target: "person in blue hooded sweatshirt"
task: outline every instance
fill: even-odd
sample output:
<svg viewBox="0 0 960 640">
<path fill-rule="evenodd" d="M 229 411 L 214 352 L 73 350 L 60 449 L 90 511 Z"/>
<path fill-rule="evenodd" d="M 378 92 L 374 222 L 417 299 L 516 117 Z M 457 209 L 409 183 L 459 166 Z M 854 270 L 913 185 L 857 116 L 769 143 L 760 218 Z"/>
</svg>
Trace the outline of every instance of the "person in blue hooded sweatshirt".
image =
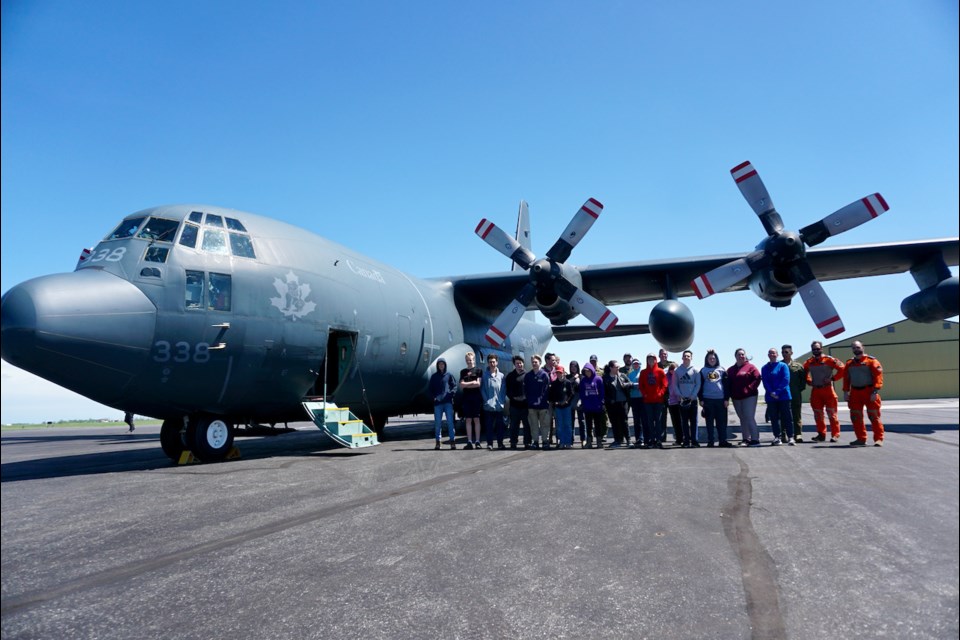
<svg viewBox="0 0 960 640">
<path fill-rule="evenodd" d="M 457 380 L 447 371 L 447 364 L 444 358 L 438 358 L 436 365 L 437 370 L 431 377 L 429 383 L 429 391 L 433 399 L 434 407 L 436 450 L 441 449 L 442 421 L 445 414 L 449 433 L 449 444 L 451 449 L 455 449 L 455 428 L 453 402 L 457 387 Z"/>
</svg>

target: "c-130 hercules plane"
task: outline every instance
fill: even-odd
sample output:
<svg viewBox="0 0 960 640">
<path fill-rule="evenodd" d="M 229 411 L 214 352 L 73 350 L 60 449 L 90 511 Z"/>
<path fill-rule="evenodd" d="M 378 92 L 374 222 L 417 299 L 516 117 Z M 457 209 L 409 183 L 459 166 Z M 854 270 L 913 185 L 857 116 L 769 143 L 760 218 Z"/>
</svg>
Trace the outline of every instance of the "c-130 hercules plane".
<svg viewBox="0 0 960 640">
<path fill-rule="evenodd" d="M 117 410 L 162 418 L 161 446 L 174 461 L 187 449 L 206 462 L 226 458 L 239 427 L 313 419 L 303 401 L 317 398 L 351 408 L 380 433 L 391 415 L 428 411 L 432 404 L 425 389 L 438 357 L 461 363 L 466 353 L 530 356 L 543 351 L 552 337 L 563 340 L 650 332 L 669 351 L 679 351 L 693 343 L 694 317 L 678 297 L 749 289 L 775 307 L 787 306 L 798 292 L 815 323 L 827 338 L 843 331 L 843 325 L 819 281 L 911 272 L 921 290 L 902 301 L 901 309 L 908 318 L 927 323 L 958 314 L 958 280 L 948 268 L 958 264 L 958 238 L 805 250 L 888 210 L 879 193 L 863 198 L 796 232 L 786 230 L 763 184 L 750 162 L 730 171 L 767 233 L 751 253 L 576 267 L 566 261 L 603 209 L 598 200 L 588 200 L 542 259 L 531 253 L 527 207 L 522 202 L 515 237 L 483 219 L 475 233 L 521 268 L 499 273 L 420 279 L 305 231 L 272 219 L 215 206 L 187 205 L 161 206 L 130 214 L 81 260 L 74 272 L 40 277 L 13 287 L 2 297 L 2 357 L 10 363 Z M 608 305 L 659 300 L 646 325 L 619 326 Z M 587 318 L 597 326 L 567 326 L 577 314 Z M 532 321 L 534 308 L 549 319 L 549 326 Z"/>
</svg>

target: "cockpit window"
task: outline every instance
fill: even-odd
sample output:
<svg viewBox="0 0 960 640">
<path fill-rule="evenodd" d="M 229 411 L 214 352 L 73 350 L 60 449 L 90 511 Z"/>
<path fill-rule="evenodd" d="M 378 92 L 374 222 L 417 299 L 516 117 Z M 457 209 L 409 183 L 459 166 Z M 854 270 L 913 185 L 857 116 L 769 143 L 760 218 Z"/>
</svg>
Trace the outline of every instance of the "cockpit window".
<svg viewBox="0 0 960 640">
<path fill-rule="evenodd" d="M 192 248 L 196 247 L 199 231 L 199 227 L 189 223 L 185 223 L 179 242 L 179 244 Z"/>
<path fill-rule="evenodd" d="M 185 306 L 188 309 L 203 309 L 204 279 L 204 273 L 201 271 L 196 271 L 186 270 L 186 283 Z"/>
<path fill-rule="evenodd" d="M 211 226 L 222 228 L 224 226 L 223 221 L 221 216 L 213 214 L 207 214 L 205 224 Z"/>
<path fill-rule="evenodd" d="M 199 224 L 202 222 L 203 213 L 198 211 L 192 211 L 189 215 L 189 221 Z"/>
<path fill-rule="evenodd" d="M 169 248 L 165 247 L 149 246 L 144 256 L 144 262 L 155 262 L 164 263 L 166 260 L 169 252 Z"/>
<path fill-rule="evenodd" d="M 256 258 L 255 253 L 249 236 L 243 234 L 230 232 L 230 240 L 232 252 L 234 256 L 252 258 Z"/>
<path fill-rule="evenodd" d="M 210 253 L 219 254 L 230 254 L 226 242 L 225 232 L 205 228 L 202 243 L 202 250 Z"/>
<path fill-rule="evenodd" d="M 106 240 L 110 240 L 127 238 L 133 236 L 145 219 L 145 217 L 139 217 L 137 218 L 127 219 L 121 222 L 113 232 L 104 239 Z"/>
<path fill-rule="evenodd" d="M 245 228 L 240 221 L 229 217 L 225 218 L 228 229 L 234 231 L 246 232 Z"/>
<path fill-rule="evenodd" d="M 156 241 L 172 242 L 175 236 L 179 225 L 179 221 L 160 218 L 151 217 L 138 235 L 139 238 Z"/>
<path fill-rule="evenodd" d="M 209 310 L 230 311 L 231 307 L 231 276 L 226 274 L 209 273 Z"/>
</svg>

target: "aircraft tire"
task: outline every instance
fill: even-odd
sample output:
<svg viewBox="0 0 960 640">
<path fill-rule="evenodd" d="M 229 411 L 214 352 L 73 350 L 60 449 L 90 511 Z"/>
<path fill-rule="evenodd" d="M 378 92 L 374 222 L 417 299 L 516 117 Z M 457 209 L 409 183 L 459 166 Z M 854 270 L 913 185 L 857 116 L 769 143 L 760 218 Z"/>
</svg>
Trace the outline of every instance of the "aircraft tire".
<svg viewBox="0 0 960 640">
<path fill-rule="evenodd" d="M 205 462 L 210 462 L 223 460 L 232 448 L 234 439 L 234 426 L 218 417 L 212 416 L 201 416 L 191 419 L 188 429 L 187 439 L 191 446 L 191 450 L 198 459 Z"/>
<path fill-rule="evenodd" d="M 174 462 L 178 461 L 185 448 L 182 433 L 182 419 L 166 419 L 162 424 L 160 432 L 160 437 L 161 447 L 164 453 Z"/>
<path fill-rule="evenodd" d="M 366 425 L 375 431 L 379 440 L 383 441 L 383 435 L 385 427 L 388 421 L 389 416 L 385 414 L 373 414 L 372 419 L 373 424 Z"/>
</svg>

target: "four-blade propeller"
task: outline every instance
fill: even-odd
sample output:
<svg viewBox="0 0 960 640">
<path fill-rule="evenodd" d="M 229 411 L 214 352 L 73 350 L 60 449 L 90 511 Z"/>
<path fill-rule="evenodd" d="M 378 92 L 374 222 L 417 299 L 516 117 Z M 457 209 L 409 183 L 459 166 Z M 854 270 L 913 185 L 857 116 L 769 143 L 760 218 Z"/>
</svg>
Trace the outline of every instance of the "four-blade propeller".
<svg viewBox="0 0 960 640">
<path fill-rule="evenodd" d="M 578 312 L 604 331 L 616 326 L 617 316 L 601 302 L 580 288 L 579 273 L 563 265 L 571 253 L 602 212 L 603 204 L 590 197 L 578 211 L 556 242 L 548 251 L 545 258 L 539 259 L 515 239 L 487 219 L 481 220 L 475 231 L 477 235 L 493 248 L 509 258 L 518 266 L 529 272 L 529 280 L 520 290 L 511 304 L 501 312 L 485 335 L 488 342 L 495 346 L 501 346 L 518 323 L 529 305 L 540 295 L 547 300 L 561 299 L 567 303 L 572 310 Z"/>
<path fill-rule="evenodd" d="M 882 196 L 878 193 L 867 196 L 848 205 L 797 232 L 785 231 L 781 217 L 775 208 L 766 187 L 750 162 L 744 162 L 731 170 L 731 174 L 744 197 L 757 215 L 769 236 L 758 249 L 745 257 L 723 265 L 693 280 L 691 284 L 695 294 L 702 299 L 736 284 L 762 269 L 774 271 L 778 279 L 796 287 L 811 317 L 824 336 L 829 338 L 843 332 L 844 328 L 834 306 L 816 278 L 805 256 L 805 245 L 812 247 L 831 237 L 860 225 L 886 212 L 889 208 Z"/>
</svg>

